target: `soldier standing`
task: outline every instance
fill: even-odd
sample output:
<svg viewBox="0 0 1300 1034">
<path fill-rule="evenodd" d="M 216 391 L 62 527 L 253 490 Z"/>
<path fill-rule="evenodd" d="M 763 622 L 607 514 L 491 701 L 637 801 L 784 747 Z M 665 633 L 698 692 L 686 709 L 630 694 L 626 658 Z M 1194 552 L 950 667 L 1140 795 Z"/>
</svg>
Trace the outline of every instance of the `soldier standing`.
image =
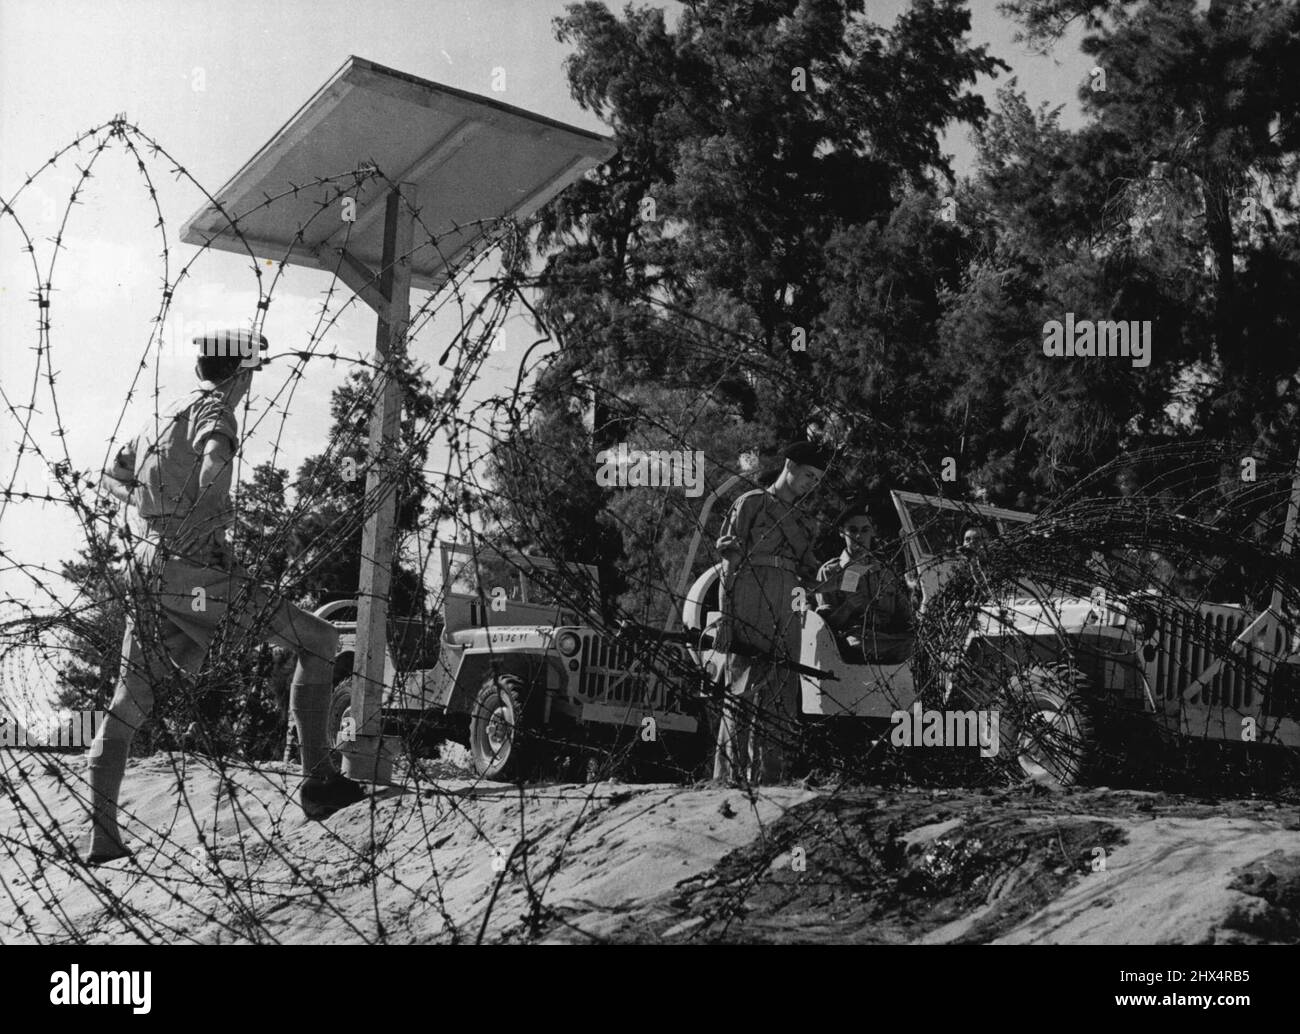
<svg viewBox="0 0 1300 1034">
<path fill-rule="evenodd" d="M 715 753 L 714 779 L 760 785 L 781 782 L 789 770 L 784 742 L 793 734 L 800 712 L 800 683 L 798 674 L 781 662 L 798 660 L 801 622 L 798 590 L 814 581 L 818 564 L 812 552 L 814 532 L 797 504 L 822 481 L 830 459 L 826 448 L 803 441 L 784 449 L 784 466 L 772 486 L 747 492 L 734 502 L 716 545 L 723 558 L 721 585 L 722 621 L 717 644 L 726 654 L 726 694 Z"/>
<path fill-rule="evenodd" d="M 296 651 L 298 660 L 290 688 L 290 709 L 298 729 L 304 778 L 299 800 L 308 818 L 320 818 L 365 796 L 359 785 L 335 773 L 328 752 L 328 709 L 337 636 L 334 627 L 253 582 L 232 554 L 224 533 L 235 517 L 230 498 L 233 457 L 240 443 L 235 407 L 246 394 L 266 343 L 262 335 L 240 330 L 219 332 L 194 339 L 200 350 L 195 372 L 201 384 L 151 423 L 137 439 L 121 449 L 101 480 L 112 496 L 130 505 L 138 531 L 128 558 L 133 606 L 128 613 L 117 685 L 109 713 L 92 744 L 88 764 L 91 827 L 84 860 L 93 866 L 130 854 L 122 843 L 117 818 L 119 793 L 133 736 L 152 712 L 155 690 L 175 668 L 197 673 L 216 631 L 228 622 L 241 632 Z"/>
</svg>

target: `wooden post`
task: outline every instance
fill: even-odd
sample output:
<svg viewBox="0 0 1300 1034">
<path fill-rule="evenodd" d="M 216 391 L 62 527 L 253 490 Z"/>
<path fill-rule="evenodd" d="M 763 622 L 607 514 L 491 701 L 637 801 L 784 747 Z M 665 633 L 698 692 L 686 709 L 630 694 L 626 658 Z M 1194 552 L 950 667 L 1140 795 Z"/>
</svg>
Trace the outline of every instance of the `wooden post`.
<svg viewBox="0 0 1300 1034">
<path fill-rule="evenodd" d="M 352 687 L 352 711 L 356 736 L 354 743 L 343 745 L 344 772 L 352 778 L 372 782 L 387 781 L 381 760 L 382 700 L 385 680 L 388 603 L 395 549 L 396 485 L 394 458 L 400 447 L 401 384 L 390 365 L 405 354 L 409 316 L 412 248 L 414 220 L 401 196 L 404 190 L 407 202 L 414 197 L 414 186 L 403 183 L 389 193 L 386 203 L 383 253 L 378 289 L 387 305 L 379 313 L 376 344 L 374 387 L 378 395 L 369 426 L 366 501 L 375 508 L 365 519 L 361 552 L 356 641 Z"/>
</svg>

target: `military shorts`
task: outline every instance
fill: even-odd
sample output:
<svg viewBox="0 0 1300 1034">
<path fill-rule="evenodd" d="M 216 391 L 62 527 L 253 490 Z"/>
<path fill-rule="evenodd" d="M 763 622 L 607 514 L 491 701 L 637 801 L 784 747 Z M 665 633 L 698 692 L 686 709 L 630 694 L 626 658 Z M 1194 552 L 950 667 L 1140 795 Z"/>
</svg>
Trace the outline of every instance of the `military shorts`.
<svg viewBox="0 0 1300 1034">
<path fill-rule="evenodd" d="M 177 555 L 153 543 L 139 543 L 132 554 L 129 582 L 133 598 L 124 633 L 122 653 L 124 663 L 137 670 L 146 669 L 157 676 L 172 664 L 195 673 L 219 632 L 227 643 L 240 642 L 245 646 L 272 639 L 292 638 L 298 615 L 309 616 L 256 582 L 242 566 L 228 559 L 204 563 L 191 556 Z"/>
</svg>

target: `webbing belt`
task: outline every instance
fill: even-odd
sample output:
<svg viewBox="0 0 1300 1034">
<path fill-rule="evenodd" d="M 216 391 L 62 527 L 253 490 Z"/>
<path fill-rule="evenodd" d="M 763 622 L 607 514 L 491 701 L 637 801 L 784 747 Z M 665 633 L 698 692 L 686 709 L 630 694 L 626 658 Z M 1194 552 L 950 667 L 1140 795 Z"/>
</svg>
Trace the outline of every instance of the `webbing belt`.
<svg viewBox="0 0 1300 1034">
<path fill-rule="evenodd" d="M 788 558 L 769 554 L 753 554 L 744 559 L 751 565 L 771 567 L 798 574 L 798 565 Z"/>
</svg>

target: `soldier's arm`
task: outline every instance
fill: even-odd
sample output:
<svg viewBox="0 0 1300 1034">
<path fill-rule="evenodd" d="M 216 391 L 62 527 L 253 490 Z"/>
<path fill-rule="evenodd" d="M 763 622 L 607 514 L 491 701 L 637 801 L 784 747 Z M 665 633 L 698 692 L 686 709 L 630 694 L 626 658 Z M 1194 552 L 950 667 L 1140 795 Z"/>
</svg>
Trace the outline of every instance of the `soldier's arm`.
<svg viewBox="0 0 1300 1034">
<path fill-rule="evenodd" d="M 204 443 L 202 459 L 199 474 L 199 490 L 200 498 L 223 500 L 229 497 L 233 471 L 231 443 L 222 435 L 211 435 Z"/>
<path fill-rule="evenodd" d="M 729 512 L 716 546 L 723 561 L 723 577 L 728 578 L 734 574 L 742 558 L 747 551 L 755 512 L 760 500 L 755 497 L 743 497 L 735 502 Z"/>
<path fill-rule="evenodd" d="M 233 414 L 219 395 L 209 392 L 197 403 L 191 413 L 190 428 L 190 444 L 192 449 L 201 455 L 198 477 L 199 502 L 205 512 L 213 516 L 221 526 L 226 527 L 233 523 L 233 515 L 230 511 L 229 497 L 233 474 L 233 458 L 237 450 L 239 440 L 237 423 Z"/>
<path fill-rule="evenodd" d="M 829 611 L 839 602 L 837 590 L 840 579 L 839 577 L 842 566 L 840 559 L 836 557 L 824 563 L 817 573 L 814 588 L 817 612 Z"/>
</svg>

